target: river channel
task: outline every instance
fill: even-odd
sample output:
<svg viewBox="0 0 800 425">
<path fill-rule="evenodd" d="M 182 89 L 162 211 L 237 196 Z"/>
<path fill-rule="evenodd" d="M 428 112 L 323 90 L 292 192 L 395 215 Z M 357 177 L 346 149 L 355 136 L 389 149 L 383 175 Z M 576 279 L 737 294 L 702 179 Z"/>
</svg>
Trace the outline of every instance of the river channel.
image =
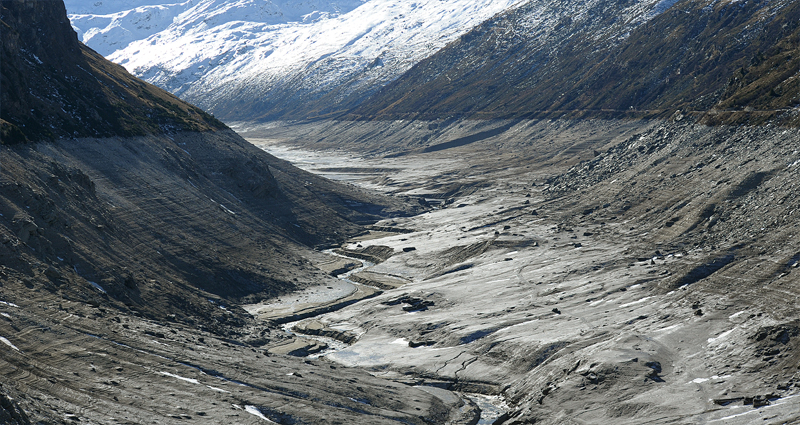
<svg viewBox="0 0 800 425">
<path fill-rule="evenodd" d="M 473 393 L 467 393 L 441 389 L 435 386 L 428 387 L 424 386 L 417 386 L 441 398 L 448 398 L 447 394 L 454 394 L 465 402 L 472 402 L 480 409 L 480 417 L 477 424 L 492 424 L 498 418 L 507 411 L 507 406 L 502 397 Z M 298 334 L 292 329 L 298 324 L 311 318 L 286 323 L 282 325 L 283 330 L 293 336 L 312 339 L 327 345 L 325 350 L 306 356 L 308 358 L 313 359 L 327 356 L 347 348 L 349 344 L 330 337 L 314 335 Z M 351 257 L 334 252 L 331 248 L 322 252 L 329 255 L 360 262 L 362 266 L 336 276 L 340 280 L 355 287 L 360 284 L 349 279 L 352 275 L 374 267 L 374 263 L 359 258 Z M 337 296 L 336 291 L 331 291 L 331 296 Z M 344 331 L 352 332 L 352 329 L 340 329 Z M 387 347 L 391 351 L 394 347 Z"/>
</svg>

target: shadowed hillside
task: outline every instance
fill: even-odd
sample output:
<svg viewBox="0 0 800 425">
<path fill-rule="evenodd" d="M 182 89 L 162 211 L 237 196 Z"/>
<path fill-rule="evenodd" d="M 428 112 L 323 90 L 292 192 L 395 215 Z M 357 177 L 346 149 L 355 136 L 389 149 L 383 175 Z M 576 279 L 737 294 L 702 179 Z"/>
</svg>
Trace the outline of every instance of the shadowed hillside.
<svg viewBox="0 0 800 425">
<path fill-rule="evenodd" d="M 358 224 L 374 221 L 380 214 L 405 214 L 406 207 L 397 201 L 377 197 L 351 187 L 341 186 L 299 170 L 249 144 L 218 121 L 160 89 L 139 80 L 80 44 L 69 25 L 62 2 L 3 1 L 2 87 L 3 145 L 0 181 L 0 230 L 3 235 L 0 256 L 16 278 L 32 289 L 43 289 L 64 298 L 72 298 L 162 318 L 215 317 L 204 325 L 222 331 L 225 324 L 241 325 L 247 317 L 242 310 L 223 311 L 208 302 L 208 298 L 259 299 L 294 289 L 319 273 L 297 255 L 305 246 L 330 245 L 362 230 Z"/>
<path fill-rule="evenodd" d="M 562 4 L 533 1 L 486 22 L 422 62 L 353 111 L 352 117 L 435 119 L 448 116 L 479 118 L 596 117 L 668 117 L 678 110 L 701 116 L 709 123 L 759 123 L 775 118 L 792 126 L 798 123 L 794 107 L 798 104 L 796 78 L 800 7 L 796 2 L 752 1 L 748 2 L 682 1 L 644 23 L 625 21 L 628 3 L 586 2 L 588 9 L 573 10 Z"/>
<path fill-rule="evenodd" d="M 79 42 L 67 19 L 63 1 L 3 1 L 1 8 L 3 42 L 0 51 L 1 97 L 0 140 L 5 144 L 61 138 L 127 136 L 135 136 L 166 132 L 219 130 L 225 128 L 223 124 L 201 110 L 185 103 L 168 93 L 139 80 Z"/>
<path fill-rule="evenodd" d="M 427 423 L 425 418 L 444 422 L 454 408 L 425 392 L 372 377 L 358 370 L 341 370 L 287 357 L 269 358 L 261 346 L 288 340 L 287 333 L 272 323 L 256 323 L 239 304 L 266 300 L 294 290 L 333 283 L 336 279 L 311 264 L 312 247 L 335 245 L 383 216 L 408 215 L 416 210 L 404 200 L 392 200 L 354 187 L 337 184 L 298 169 L 256 148 L 207 114 L 153 86 L 141 82 L 78 43 L 60 1 L 3 0 L 0 6 L 2 33 L 2 146 L 0 150 L 0 391 L 0 423 L 179 423 L 194 418 L 205 423 L 240 423 L 287 422 L 297 415 L 317 423 Z M 302 381 L 298 377 L 318 374 L 325 378 Z"/>
</svg>

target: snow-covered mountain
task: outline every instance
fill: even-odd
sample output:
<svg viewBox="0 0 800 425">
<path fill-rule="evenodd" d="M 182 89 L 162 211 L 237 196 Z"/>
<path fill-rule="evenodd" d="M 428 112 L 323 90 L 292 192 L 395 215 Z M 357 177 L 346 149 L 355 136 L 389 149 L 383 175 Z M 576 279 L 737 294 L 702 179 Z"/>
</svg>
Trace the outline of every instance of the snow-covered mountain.
<svg viewBox="0 0 800 425">
<path fill-rule="evenodd" d="M 518 4 L 521 0 L 307 0 L 195 0 L 167 2 L 163 0 L 65 0 L 71 21 L 83 42 L 136 75 L 212 112 L 225 120 L 249 120 L 263 118 L 321 115 L 350 108 L 430 55 L 483 21 Z"/>
</svg>

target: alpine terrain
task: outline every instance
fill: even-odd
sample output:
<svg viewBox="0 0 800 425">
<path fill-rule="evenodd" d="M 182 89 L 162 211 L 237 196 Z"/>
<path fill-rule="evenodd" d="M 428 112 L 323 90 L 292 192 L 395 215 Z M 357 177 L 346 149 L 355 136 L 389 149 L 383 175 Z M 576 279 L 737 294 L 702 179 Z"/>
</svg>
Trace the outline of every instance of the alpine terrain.
<svg viewBox="0 0 800 425">
<path fill-rule="evenodd" d="M 136 75 L 173 93 L 227 120 L 247 120 L 280 117 L 302 118 L 339 112 L 359 103 L 370 94 L 475 25 L 515 4 L 520 0 L 421 0 L 417 1 L 381 0 L 308 1 L 210 0 L 161 3 L 157 1 L 106 1 L 68 0 L 66 4 L 72 23 L 83 42 Z"/>
<path fill-rule="evenodd" d="M 458 408 L 420 390 L 372 377 L 365 372 L 288 357 L 276 357 L 252 347 L 291 341 L 280 328 L 255 322 L 241 306 L 300 289 L 341 285 L 328 272 L 346 267 L 310 249 L 335 244 L 382 216 L 411 214 L 419 207 L 328 181 L 297 169 L 251 145 L 214 118 L 158 88 L 142 82 L 78 42 L 61 2 L 12 0 L 0 3 L 2 34 L 2 145 L 0 158 L 0 326 L 0 423 L 175 423 L 194 418 L 209 423 L 255 423 L 297 416 L 307 421 L 353 423 L 422 423 L 459 416 Z"/>
<path fill-rule="evenodd" d="M 800 422 L 800 247 L 797 216 L 800 204 L 800 4 L 791 0 L 325 1 L 77 1 L 2 0 L 0 232 L 0 422 L 16 423 L 491 424 L 783 424 Z"/>
</svg>

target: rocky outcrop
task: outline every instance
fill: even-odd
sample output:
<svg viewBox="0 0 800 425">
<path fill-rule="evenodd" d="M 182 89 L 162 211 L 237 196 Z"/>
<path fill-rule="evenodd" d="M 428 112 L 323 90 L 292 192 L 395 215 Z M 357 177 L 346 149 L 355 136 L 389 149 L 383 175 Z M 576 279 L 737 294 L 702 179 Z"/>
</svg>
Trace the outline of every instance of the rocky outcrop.
<svg viewBox="0 0 800 425">
<path fill-rule="evenodd" d="M 11 425 L 30 425 L 31 423 L 27 415 L 19 406 L 14 399 L 10 397 L 3 391 L 2 387 L 0 387 L 0 423 Z"/>
</svg>

